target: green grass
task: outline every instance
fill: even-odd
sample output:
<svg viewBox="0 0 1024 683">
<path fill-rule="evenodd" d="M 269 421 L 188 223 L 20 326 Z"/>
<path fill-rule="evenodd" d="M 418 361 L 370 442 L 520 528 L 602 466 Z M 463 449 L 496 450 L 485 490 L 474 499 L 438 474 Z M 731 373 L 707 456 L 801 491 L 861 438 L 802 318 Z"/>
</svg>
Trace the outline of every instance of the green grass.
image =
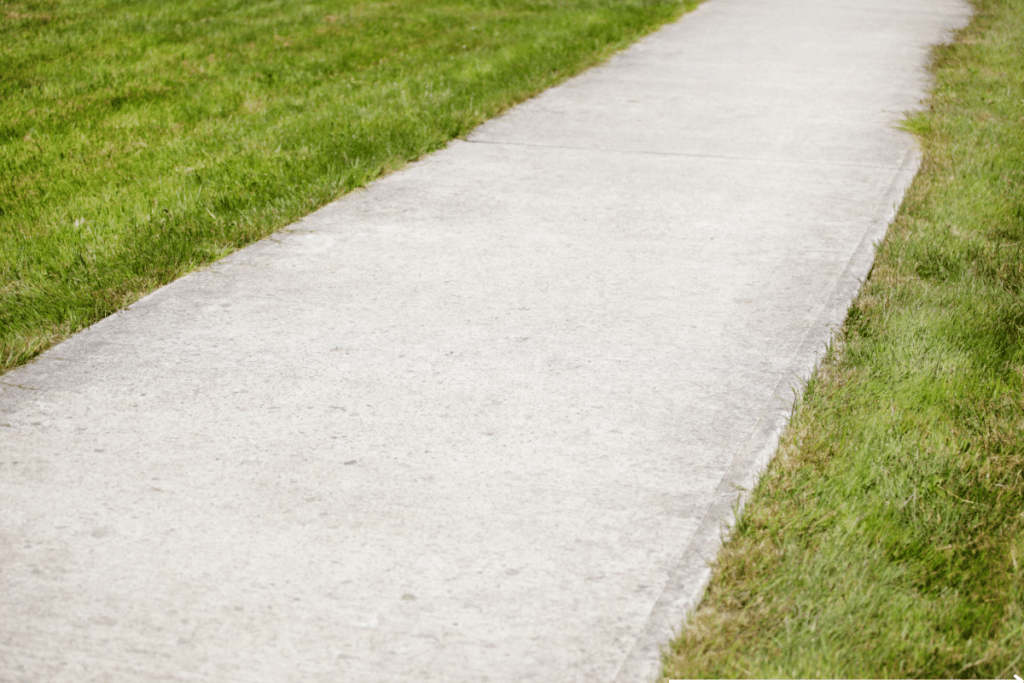
<svg viewBox="0 0 1024 683">
<path fill-rule="evenodd" d="M 717 562 L 709 592 L 664 661 L 667 678 L 958 678 L 1009 678 L 1024 671 L 1024 1 L 976 0 L 977 17 L 953 45 L 935 50 L 933 67 L 937 82 L 928 112 L 913 116 L 906 126 L 918 135 L 924 151 L 924 165 L 880 250 L 871 275 L 852 307 L 842 332 L 799 403 L 779 453 L 755 491 Z"/>
<path fill-rule="evenodd" d="M 643 34 L 680 15 L 689 4 L 665 0 L 221 0 L 49 0 L 0 2 L 0 372 L 25 362 L 53 344 L 183 274 L 265 236 L 348 191 L 439 147 L 517 102 L 600 61 Z"/>
</svg>

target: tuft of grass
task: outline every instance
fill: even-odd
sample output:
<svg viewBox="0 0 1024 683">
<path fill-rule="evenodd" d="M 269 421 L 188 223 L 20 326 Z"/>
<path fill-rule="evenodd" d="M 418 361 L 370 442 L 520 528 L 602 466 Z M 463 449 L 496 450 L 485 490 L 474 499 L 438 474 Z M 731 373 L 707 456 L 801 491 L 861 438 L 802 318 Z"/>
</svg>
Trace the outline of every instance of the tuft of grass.
<svg viewBox="0 0 1024 683">
<path fill-rule="evenodd" d="M 157 0 L 0 0 L 0 373 L 25 362 L 62 339 L 187 272 L 265 236 L 358 186 L 440 147 L 508 107 L 592 65 L 697 3 L 654 0 L 357 0 L 186 0 L 170 3 Z"/>
<path fill-rule="evenodd" d="M 802 396 L 776 458 L 760 482 L 717 561 L 709 592 L 665 658 L 664 676 L 672 678 L 1006 678 L 1024 670 L 1024 244 L 1024 4 L 1018 0 L 975 0 L 976 18 L 951 45 L 935 49 L 932 66 L 937 80 L 929 110 L 911 118 L 906 127 L 918 135 L 924 152 L 923 167 L 880 249 L 870 278 L 851 307 L 845 326 Z"/>
</svg>

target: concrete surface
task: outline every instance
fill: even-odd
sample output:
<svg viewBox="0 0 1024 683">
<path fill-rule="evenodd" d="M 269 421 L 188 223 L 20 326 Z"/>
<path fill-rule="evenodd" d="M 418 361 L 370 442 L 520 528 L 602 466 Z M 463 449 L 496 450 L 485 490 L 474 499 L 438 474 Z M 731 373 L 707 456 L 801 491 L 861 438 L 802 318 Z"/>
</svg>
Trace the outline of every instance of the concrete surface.
<svg viewBox="0 0 1024 683">
<path fill-rule="evenodd" d="M 869 267 L 873 251 L 917 166 L 912 139 L 893 125 L 925 96 L 927 48 L 967 21 L 968 6 L 959 0 L 710 0 L 697 11 L 588 73 L 541 95 L 439 152 L 323 209 L 284 232 L 158 291 L 0 379 L 0 681 L 648 682 L 658 673 L 658 650 L 700 595 L 730 507 L 771 455 L 798 379 L 806 377 Z"/>
</svg>

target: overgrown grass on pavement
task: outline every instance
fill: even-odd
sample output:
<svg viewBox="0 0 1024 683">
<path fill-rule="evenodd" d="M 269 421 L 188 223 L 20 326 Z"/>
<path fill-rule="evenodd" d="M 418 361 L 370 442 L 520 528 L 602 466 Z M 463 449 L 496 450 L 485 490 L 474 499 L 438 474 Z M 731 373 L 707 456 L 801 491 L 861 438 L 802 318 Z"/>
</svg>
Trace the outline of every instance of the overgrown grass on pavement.
<svg viewBox="0 0 1024 683">
<path fill-rule="evenodd" d="M 386 171 L 437 148 L 513 104 L 607 57 L 610 53 L 682 13 L 685 4 L 664 0 L 223 0 L 21 0 L 0 2 L 0 372 L 27 361 L 44 349 L 180 275 L 262 237 Z"/>
<path fill-rule="evenodd" d="M 936 86 L 929 111 L 913 117 L 906 126 L 918 134 L 925 154 L 924 166 L 878 254 L 872 274 L 850 310 L 845 328 L 800 402 L 778 456 L 758 486 L 719 560 L 710 590 L 666 660 L 667 678 L 905 678 L 1009 678 L 1024 671 L 1024 1 L 976 0 L 977 16 L 955 44 L 935 51 Z"/>
</svg>

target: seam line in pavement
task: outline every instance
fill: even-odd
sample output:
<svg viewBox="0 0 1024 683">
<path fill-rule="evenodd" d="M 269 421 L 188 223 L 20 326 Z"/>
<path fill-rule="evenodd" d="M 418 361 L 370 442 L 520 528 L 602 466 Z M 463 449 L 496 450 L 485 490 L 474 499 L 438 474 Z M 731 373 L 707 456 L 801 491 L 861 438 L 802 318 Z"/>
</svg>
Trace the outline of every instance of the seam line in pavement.
<svg viewBox="0 0 1024 683">
<path fill-rule="evenodd" d="M 38 389 L 31 387 L 15 384 L 6 382 L 0 382 L 0 386 L 1 385 L 8 387 L 30 391 L 38 391 Z"/>
<path fill-rule="evenodd" d="M 681 152 L 664 152 L 652 150 L 637 150 L 597 147 L 589 147 L 566 145 L 555 145 L 536 143 L 495 141 L 491 140 L 474 140 L 464 139 L 460 141 L 475 144 L 500 145 L 557 149 L 563 149 L 608 152 L 627 154 L 686 157 L 758 162 L 815 166 L 836 166 L 898 170 L 902 168 L 902 164 L 889 165 L 869 164 L 850 162 L 831 162 L 804 160 L 781 159 Z"/>
</svg>

